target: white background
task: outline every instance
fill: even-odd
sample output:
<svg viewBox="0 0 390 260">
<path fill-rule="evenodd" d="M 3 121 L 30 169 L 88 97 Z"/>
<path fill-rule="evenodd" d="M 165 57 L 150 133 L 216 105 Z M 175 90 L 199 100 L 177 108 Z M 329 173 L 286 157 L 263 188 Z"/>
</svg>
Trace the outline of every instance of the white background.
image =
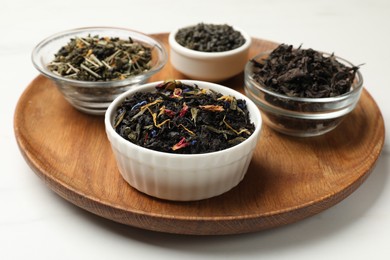
<svg viewBox="0 0 390 260">
<path fill-rule="evenodd" d="M 33 48 L 39 41 L 56 32 L 83 26 L 112 26 L 125 27 L 148 33 L 168 32 L 176 27 L 200 22 L 226 23 L 240 27 L 255 37 L 329 52 L 333 52 L 355 64 L 365 63 L 361 68 L 367 90 L 371 93 L 381 109 L 386 123 L 390 122 L 390 80 L 389 76 L 390 60 L 390 0 L 357 1 L 309 0 L 292 1 L 240 0 L 213 1 L 209 0 L 175 1 L 111 0 L 107 1 L 55 0 L 2 0 L 0 7 L 0 74 L 1 78 L 0 111 L 0 168 L 0 259 L 190 259 L 384 259 L 390 259 L 390 181 L 388 175 L 390 164 L 390 147 L 387 139 L 382 154 L 373 173 L 362 186 L 345 200 L 322 213 L 294 224 L 262 232 L 242 235 L 205 237 L 174 235 L 151 232 L 117 224 L 88 213 L 64 200 L 49 189 L 31 170 L 22 157 L 16 143 L 13 130 L 13 115 L 16 104 L 23 91 L 38 73 L 32 66 L 30 55 Z M 390 130 L 386 129 L 386 137 Z"/>
</svg>

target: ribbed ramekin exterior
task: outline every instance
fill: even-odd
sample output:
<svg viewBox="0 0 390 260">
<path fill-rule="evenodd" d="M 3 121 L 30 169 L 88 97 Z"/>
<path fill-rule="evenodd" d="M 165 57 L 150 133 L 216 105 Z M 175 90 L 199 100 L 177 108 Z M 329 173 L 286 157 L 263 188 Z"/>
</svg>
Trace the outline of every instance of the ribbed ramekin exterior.
<svg viewBox="0 0 390 260">
<path fill-rule="evenodd" d="M 243 178 L 246 172 L 252 157 L 254 146 L 249 144 L 237 148 L 220 153 L 210 153 L 203 156 L 198 156 L 186 155 L 177 157 L 171 156 L 164 157 L 164 152 L 160 157 L 158 153 L 143 151 L 134 147 L 136 149 L 123 148 L 122 144 L 116 138 L 111 136 L 110 139 L 113 151 L 116 158 L 119 170 L 124 179 L 133 187 L 142 192 L 155 197 L 171 200 L 199 200 L 219 195 L 235 187 Z"/>
<path fill-rule="evenodd" d="M 243 95 L 230 89 L 214 84 L 196 81 L 199 86 L 205 83 L 207 87 L 212 88 L 216 91 L 226 94 L 234 95 L 238 98 L 245 98 L 252 122 L 254 122 L 256 128 L 254 132 L 247 140 L 233 147 L 220 151 L 202 154 L 176 154 L 160 152 L 144 148 L 134 144 L 126 140 L 116 133 L 112 126 L 114 110 L 117 104 L 121 102 L 125 98 L 126 94 L 120 96 L 107 110 L 105 120 L 106 132 L 116 159 L 119 171 L 125 180 L 134 188 L 146 194 L 163 199 L 182 201 L 200 200 L 216 196 L 228 191 L 239 184 L 246 174 L 249 165 L 260 134 L 261 124 L 262 123 L 260 113 L 256 105 Z M 145 88 L 140 87 L 137 91 L 149 91 L 156 83 L 149 83 L 144 86 L 150 86 Z"/>
</svg>

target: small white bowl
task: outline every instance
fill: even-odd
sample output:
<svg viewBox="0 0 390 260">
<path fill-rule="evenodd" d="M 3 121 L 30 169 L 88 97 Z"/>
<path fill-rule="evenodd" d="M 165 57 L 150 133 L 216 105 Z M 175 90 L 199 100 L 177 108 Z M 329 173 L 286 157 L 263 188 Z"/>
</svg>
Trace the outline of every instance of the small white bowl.
<svg viewBox="0 0 390 260">
<path fill-rule="evenodd" d="M 145 148 L 126 140 L 117 133 L 113 126 L 117 107 L 122 104 L 126 97 L 131 96 L 138 92 L 149 92 L 154 91 L 156 86 L 162 82 L 152 82 L 130 90 L 117 97 L 108 108 L 105 115 L 105 124 L 106 132 L 116 158 L 119 171 L 125 180 L 133 187 L 142 192 L 155 197 L 169 200 L 186 201 L 205 199 L 219 195 L 228 191 L 240 183 L 246 173 L 255 148 L 257 144 L 262 123 L 260 112 L 257 107 L 249 98 L 234 90 L 217 84 L 199 81 L 185 80 L 179 80 L 183 83 L 192 85 L 196 84 L 203 89 L 211 89 L 225 95 L 231 95 L 239 99 L 245 99 L 250 116 L 250 120 L 255 124 L 255 130 L 248 139 L 230 148 L 220 151 L 201 154 L 176 154 L 161 152 Z"/>
<path fill-rule="evenodd" d="M 246 41 L 242 46 L 232 50 L 220 52 L 205 52 L 192 50 L 181 45 L 175 40 L 175 36 L 180 28 L 176 29 L 169 34 L 170 58 L 170 62 L 175 69 L 192 79 L 215 82 L 219 82 L 235 76 L 243 71 L 248 60 L 248 53 L 252 41 L 250 36 L 244 31 L 234 26 L 233 29 L 240 32 Z"/>
</svg>

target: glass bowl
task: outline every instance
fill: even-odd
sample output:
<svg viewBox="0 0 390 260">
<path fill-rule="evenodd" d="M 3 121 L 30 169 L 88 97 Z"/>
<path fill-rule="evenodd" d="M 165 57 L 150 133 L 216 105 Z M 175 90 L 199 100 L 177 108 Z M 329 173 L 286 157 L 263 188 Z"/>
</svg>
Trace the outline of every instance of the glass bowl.
<svg viewBox="0 0 390 260">
<path fill-rule="evenodd" d="M 219 151 L 195 154 L 178 154 L 154 150 L 142 147 L 127 140 L 117 133 L 114 127 L 117 108 L 123 103 L 126 98 L 131 96 L 138 92 L 153 92 L 161 82 L 148 83 L 136 89 L 132 89 L 124 93 L 112 102 L 105 115 L 105 129 L 118 165 L 119 171 L 124 179 L 134 188 L 151 196 L 163 199 L 179 201 L 189 201 L 205 199 L 219 195 L 228 191 L 240 183 L 246 173 L 254 151 L 258 143 L 262 122 L 260 112 L 256 105 L 244 95 L 230 88 L 209 82 L 189 80 L 179 80 L 184 84 L 197 86 L 202 89 L 206 89 L 245 100 L 250 120 L 255 125 L 255 130 L 247 139 L 236 145 Z"/>
<path fill-rule="evenodd" d="M 170 60 L 173 67 L 178 71 L 182 73 L 191 79 L 214 82 L 220 82 L 236 75 L 242 72 L 248 59 L 248 54 L 251 43 L 251 37 L 246 32 L 239 28 L 233 26 L 233 30 L 240 32 L 245 39 L 245 43 L 239 47 L 233 50 L 218 52 L 205 52 L 189 49 L 179 44 L 175 39 L 177 32 L 183 27 L 173 30 L 168 37 L 170 49 Z"/>
<path fill-rule="evenodd" d="M 45 76 L 53 81 L 68 102 L 77 109 L 88 114 L 103 115 L 111 102 L 118 96 L 129 89 L 144 83 L 152 76 L 162 69 L 168 59 L 167 51 L 161 43 L 153 38 L 142 33 L 123 28 L 105 27 L 87 27 L 83 28 L 79 28 L 66 31 L 55 34 L 45 39 L 36 46 L 32 53 L 32 62 L 36 69 Z M 130 37 L 134 42 L 138 42 L 152 49 L 152 64 L 149 70 L 122 80 L 102 81 L 86 81 L 70 79 L 56 74 L 49 70 L 47 66 L 54 58 L 54 54 L 69 42 L 71 38 L 97 35 L 100 37 L 117 37 L 121 39 L 127 39 Z"/>
<path fill-rule="evenodd" d="M 309 98 L 291 97 L 274 92 L 266 88 L 264 84 L 260 83 L 253 78 L 254 74 L 254 66 L 251 60 L 245 65 L 245 92 L 248 97 L 255 102 L 261 111 L 264 123 L 273 129 L 281 133 L 293 136 L 306 137 L 322 135 L 336 128 L 342 121 L 355 107 L 360 97 L 363 86 L 363 79 L 361 73 L 357 71 L 352 85 L 350 91 L 342 95 L 334 97 L 318 98 Z M 265 52 L 259 54 L 252 59 L 259 62 L 267 58 L 270 52 Z M 339 57 L 335 57 L 337 61 L 352 68 L 353 64 Z"/>
</svg>

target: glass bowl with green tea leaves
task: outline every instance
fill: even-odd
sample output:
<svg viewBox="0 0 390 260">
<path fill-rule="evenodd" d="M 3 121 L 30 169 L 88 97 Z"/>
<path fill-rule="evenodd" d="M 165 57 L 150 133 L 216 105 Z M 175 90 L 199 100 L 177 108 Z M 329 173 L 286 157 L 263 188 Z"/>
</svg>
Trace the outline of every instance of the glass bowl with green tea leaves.
<svg viewBox="0 0 390 260">
<path fill-rule="evenodd" d="M 363 86 L 363 79 L 358 67 L 343 59 L 332 54 L 328 54 L 309 49 L 295 48 L 291 45 L 281 44 L 270 52 L 261 53 L 249 60 L 245 68 L 245 92 L 258 106 L 262 113 L 264 123 L 278 132 L 293 136 L 306 137 L 322 135 L 336 128 L 342 121 L 355 107 L 360 97 Z"/>
<path fill-rule="evenodd" d="M 242 29 L 225 24 L 218 24 L 200 23 L 198 24 L 179 28 L 174 30 L 170 33 L 168 38 L 170 49 L 170 60 L 172 65 L 175 69 L 191 79 L 208 81 L 213 82 L 220 82 L 237 75 L 243 71 L 248 58 L 248 54 L 251 43 L 251 37 Z"/>
<path fill-rule="evenodd" d="M 119 171 L 125 180 L 134 188 L 148 195 L 163 199 L 181 201 L 188 201 L 205 199 L 223 194 L 239 184 L 245 175 L 258 142 L 262 124 L 260 112 L 255 104 L 244 95 L 230 88 L 209 82 L 189 80 L 172 81 L 147 83 L 135 89 L 131 89 L 114 100 L 107 110 L 105 117 L 105 124 L 106 132 L 116 159 Z"/>
<path fill-rule="evenodd" d="M 41 41 L 34 49 L 32 53 L 32 60 L 35 67 L 45 76 L 53 81 L 68 102 L 77 109 L 88 114 L 103 115 L 111 102 L 118 96 L 132 87 L 143 84 L 152 76 L 162 69 L 168 60 L 167 51 L 159 41 L 145 34 L 124 28 L 104 27 L 86 27 L 66 31 L 55 34 Z"/>
</svg>

